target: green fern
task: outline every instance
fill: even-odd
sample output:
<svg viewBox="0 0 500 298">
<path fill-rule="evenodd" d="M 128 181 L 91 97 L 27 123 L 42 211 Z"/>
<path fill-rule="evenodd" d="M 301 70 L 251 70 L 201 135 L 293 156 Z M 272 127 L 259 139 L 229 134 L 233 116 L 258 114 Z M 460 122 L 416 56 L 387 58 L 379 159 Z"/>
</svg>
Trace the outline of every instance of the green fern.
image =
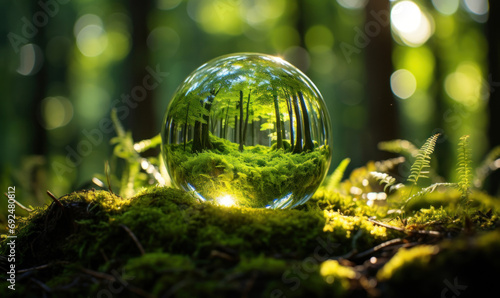
<svg viewBox="0 0 500 298">
<path fill-rule="evenodd" d="M 474 180 L 474 186 L 477 188 L 481 188 L 483 185 L 485 180 L 490 173 L 500 168 L 500 162 L 498 161 L 500 158 L 500 146 L 496 146 L 491 150 L 481 164 L 476 170 L 476 174 Z"/>
<path fill-rule="evenodd" d="M 411 200 L 417 197 L 423 196 L 423 195 L 434 192 L 437 187 L 459 187 L 457 183 L 435 183 L 423 189 L 422 190 L 408 198 L 405 203 L 407 203 Z"/>
<path fill-rule="evenodd" d="M 419 179 L 424 178 L 428 178 L 429 171 L 426 169 L 430 169 L 430 162 L 431 158 L 430 156 L 433 152 L 435 147 L 436 141 L 440 135 L 439 133 L 434 135 L 427 139 L 423 146 L 420 148 L 415 161 L 411 167 L 409 176 L 407 181 L 412 183 L 413 185 L 417 184 Z"/>
<path fill-rule="evenodd" d="M 370 172 L 370 175 L 380 183 L 381 185 L 385 183 L 384 190 L 385 191 L 393 185 L 396 181 L 396 179 L 388 174 L 379 172 Z"/>
<path fill-rule="evenodd" d="M 469 140 L 468 142 L 469 135 L 465 135 L 460 138 L 458 153 L 458 167 L 457 171 L 459 175 L 459 180 L 458 184 L 459 188 L 462 193 L 462 197 L 465 198 L 468 196 L 469 191 L 472 179 L 471 156 L 471 150 L 469 144 Z"/>
<path fill-rule="evenodd" d="M 158 159 L 153 157 L 147 158 L 142 157 L 139 153 L 151 148 L 155 148 L 161 144 L 161 138 L 159 134 L 153 138 L 136 143 L 134 143 L 131 133 L 125 130 L 117 116 L 116 108 L 111 110 L 111 119 L 116 130 L 117 136 L 111 139 L 110 143 L 115 145 L 113 155 L 126 161 L 123 169 L 121 170 L 120 187 L 120 196 L 125 197 L 130 197 L 134 195 L 137 189 L 149 183 L 151 177 L 159 184 L 163 186 L 166 182 L 158 168 Z"/>
<path fill-rule="evenodd" d="M 406 157 L 407 160 L 412 160 L 417 157 L 417 156 L 419 152 L 418 148 L 412 143 L 406 140 L 399 139 L 395 139 L 395 140 L 380 142 L 378 144 L 378 149 L 383 151 L 400 154 Z"/>
<path fill-rule="evenodd" d="M 350 158 L 344 158 L 340 163 L 335 170 L 328 180 L 326 187 L 326 189 L 332 191 L 337 188 L 341 181 L 345 171 L 351 160 Z"/>
<path fill-rule="evenodd" d="M 427 139 L 423 146 L 420 148 L 415 161 L 411 167 L 409 176 L 407 181 L 412 183 L 406 202 L 409 201 L 412 196 L 413 189 L 417 184 L 419 179 L 424 178 L 428 178 L 431 157 L 430 156 L 433 152 L 435 147 L 436 141 L 440 135 L 439 133 L 434 135 Z"/>
</svg>

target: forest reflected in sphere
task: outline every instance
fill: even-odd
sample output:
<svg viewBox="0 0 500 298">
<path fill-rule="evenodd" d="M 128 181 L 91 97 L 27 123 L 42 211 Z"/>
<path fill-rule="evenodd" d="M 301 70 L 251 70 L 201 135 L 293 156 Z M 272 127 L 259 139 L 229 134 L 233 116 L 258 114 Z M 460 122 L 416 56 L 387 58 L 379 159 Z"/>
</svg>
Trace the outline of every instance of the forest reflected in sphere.
<svg viewBox="0 0 500 298">
<path fill-rule="evenodd" d="M 322 182 L 328 170 L 331 159 L 330 120 L 323 98 L 312 82 L 294 66 L 280 58 L 268 55 L 251 53 L 237 53 L 216 58 L 198 68 L 179 86 L 167 109 L 162 130 L 162 150 L 167 170 L 175 185 L 187 191 L 192 191 L 202 200 L 226 206 L 281 208 L 292 208 L 306 202 Z"/>
</svg>

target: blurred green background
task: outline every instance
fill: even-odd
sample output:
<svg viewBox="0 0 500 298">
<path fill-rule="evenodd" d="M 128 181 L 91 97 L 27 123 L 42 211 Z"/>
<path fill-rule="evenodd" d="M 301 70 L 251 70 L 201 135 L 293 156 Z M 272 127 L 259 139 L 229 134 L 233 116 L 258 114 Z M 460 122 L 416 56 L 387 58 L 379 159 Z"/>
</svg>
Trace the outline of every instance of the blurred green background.
<svg viewBox="0 0 500 298">
<path fill-rule="evenodd" d="M 176 88 L 188 74 L 205 62 L 220 55 L 236 52 L 258 52 L 281 56 L 299 68 L 310 77 L 324 96 L 332 121 L 334 153 L 332 169 L 346 156 L 352 159 L 349 169 L 391 156 L 377 149 L 377 142 L 399 138 L 406 139 L 420 147 L 431 134 L 443 133 L 436 150 L 439 173 L 453 180 L 456 158 L 456 144 L 461 135 L 470 134 L 474 161 L 477 165 L 491 148 L 500 144 L 499 121 L 499 42 L 498 33 L 499 6 L 495 1 L 479 0 L 388 1 L 348 0 L 167 0 L 145 1 L 87 0 L 55 0 L 25 1 L 1 0 L 0 47 L 0 131 L 2 140 L 0 159 L 1 189 L 5 192 L 8 186 L 16 186 L 17 199 L 24 204 L 38 206 L 50 200 L 44 192 L 49 189 L 58 196 L 89 186 L 93 175 L 104 171 L 104 164 L 113 153 L 109 140 L 117 134 L 110 127 L 110 112 L 113 107 L 118 109 L 126 129 L 131 130 L 135 142 L 159 134 L 164 112 Z M 490 191 L 498 191 L 498 185 L 491 180 Z M 399 173 L 405 177 L 407 169 L 401 168 Z M 0 205 L 4 211 L 6 199 Z"/>
</svg>

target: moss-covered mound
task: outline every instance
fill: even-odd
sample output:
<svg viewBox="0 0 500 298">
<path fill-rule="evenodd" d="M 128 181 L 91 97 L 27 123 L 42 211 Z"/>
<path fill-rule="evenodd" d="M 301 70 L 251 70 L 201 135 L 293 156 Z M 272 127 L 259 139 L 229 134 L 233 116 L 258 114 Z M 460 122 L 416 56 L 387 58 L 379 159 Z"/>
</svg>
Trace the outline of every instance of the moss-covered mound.
<svg viewBox="0 0 500 298">
<path fill-rule="evenodd" d="M 127 200 L 106 191 L 83 191 L 64 196 L 47 207 L 38 209 L 22 221 L 16 241 L 16 291 L 9 291 L 4 272 L 0 285 L 2 296 L 40 297 L 46 294 L 63 297 L 111 297 L 115 296 L 134 297 L 297 297 L 309 296 L 330 297 L 369 297 L 444 296 L 471 297 L 481 290 L 493 288 L 493 277 L 485 272 L 499 270 L 500 235 L 495 214 L 483 215 L 489 219 L 478 226 L 471 225 L 469 232 L 452 239 L 445 233 L 432 234 L 422 228 L 404 229 L 392 222 L 383 223 L 372 220 L 382 210 L 368 207 L 363 200 L 321 189 L 301 210 L 277 210 L 224 207 L 200 202 L 187 193 L 169 188 L 151 188 Z M 7 257 L 9 248 L 5 239 L 0 246 L 0 254 Z M 443 216 L 439 209 L 431 208 L 424 216 Z M 2 272 L 7 271 L 7 258 L 1 258 Z"/>
</svg>

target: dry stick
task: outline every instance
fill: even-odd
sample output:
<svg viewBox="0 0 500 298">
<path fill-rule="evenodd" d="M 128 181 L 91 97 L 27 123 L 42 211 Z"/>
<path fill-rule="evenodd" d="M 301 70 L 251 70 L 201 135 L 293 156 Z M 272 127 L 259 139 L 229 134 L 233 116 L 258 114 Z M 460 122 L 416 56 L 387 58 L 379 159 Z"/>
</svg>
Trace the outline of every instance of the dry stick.
<svg viewBox="0 0 500 298">
<path fill-rule="evenodd" d="M 53 201 L 57 203 L 60 207 L 64 209 L 64 207 L 60 201 L 56 198 L 54 194 L 53 194 L 48 190 L 46 191 L 49 196 L 50 196 Z"/>
<path fill-rule="evenodd" d="M 393 226 L 377 221 L 374 220 L 369 218 L 368 221 L 372 222 L 372 223 L 386 228 L 391 229 L 402 232 L 407 234 L 411 234 L 414 233 L 427 235 L 438 236 L 442 236 L 442 233 L 441 233 L 437 231 L 417 230 L 413 231 L 406 230 L 406 229 Z"/>
<path fill-rule="evenodd" d="M 9 198 L 7 193 L 4 193 L 5 196 L 10 200 L 14 200 L 15 204 L 22 208 L 23 209 L 29 212 L 35 211 L 33 210 L 35 209 L 31 209 L 26 207 L 19 202 L 15 199 Z"/>
<path fill-rule="evenodd" d="M 126 226 L 122 224 L 120 224 L 120 228 L 121 226 L 129 235 L 135 243 L 139 250 L 140 250 L 142 256 L 143 255 L 145 254 L 145 251 L 143 247 L 133 232 Z"/>
<path fill-rule="evenodd" d="M 402 243 L 404 241 L 400 238 L 396 238 L 382 243 L 372 248 L 360 253 L 356 255 L 355 256 L 356 259 L 360 259 L 365 257 L 379 250 L 389 246 Z"/>
</svg>

